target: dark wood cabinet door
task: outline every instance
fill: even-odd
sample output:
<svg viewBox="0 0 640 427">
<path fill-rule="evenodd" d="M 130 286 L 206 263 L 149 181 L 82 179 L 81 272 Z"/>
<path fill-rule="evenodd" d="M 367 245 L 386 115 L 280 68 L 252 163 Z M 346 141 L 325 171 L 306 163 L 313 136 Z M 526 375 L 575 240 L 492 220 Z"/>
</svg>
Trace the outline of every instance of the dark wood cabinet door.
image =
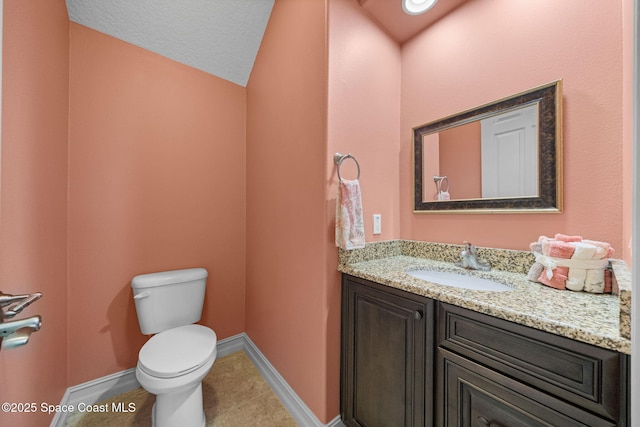
<svg viewBox="0 0 640 427">
<path fill-rule="evenodd" d="M 446 427 L 613 427 L 617 424 L 569 404 L 564 401 L 518 382 L 476 363 L 440 348 L 437 357 L 439 394 L 437 411 L 438 425 Z"/>
<path fill-rule="evenodd" d="M 605 418 L 622 422 L 620 378 L 624 368 L 625 357 L 619 353 L 524 326 L 441 302 L 439 306 L 437 344 L 442 347 L 522 382 L 596 413 Z"/>
<path fill-rule="evenodd" d="M 343 280 L 341 386 L 341 413 L 344 423 L 350 426 L 380 427 L 431 426 L 433 421 L 432 410 L 432 384 L 433 350 L 433 334 L 434 304 L 431 300 L 397 290 L 385 289 L 376 284 L 345 276 Z"/>
</svg>

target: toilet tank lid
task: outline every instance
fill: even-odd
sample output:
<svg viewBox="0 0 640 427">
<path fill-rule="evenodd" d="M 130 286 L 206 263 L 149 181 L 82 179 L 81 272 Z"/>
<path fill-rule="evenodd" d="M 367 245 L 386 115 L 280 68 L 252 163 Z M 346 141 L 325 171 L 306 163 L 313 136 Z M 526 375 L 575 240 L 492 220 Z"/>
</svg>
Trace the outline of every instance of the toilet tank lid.
<svg viewBox="0 0 640 427">
<path fill-rule="evenodd" d="M 189 269 L 176 270 L 152 273 L 139 275 L 134 277 L 131 282 L 132 288 L 137 289 L 157 286 L 161 286 L 184 282 L 192 281 L 207 278 L 208 274 L 207 270 L 203 268 L 193 268 Z"/>
</svg>

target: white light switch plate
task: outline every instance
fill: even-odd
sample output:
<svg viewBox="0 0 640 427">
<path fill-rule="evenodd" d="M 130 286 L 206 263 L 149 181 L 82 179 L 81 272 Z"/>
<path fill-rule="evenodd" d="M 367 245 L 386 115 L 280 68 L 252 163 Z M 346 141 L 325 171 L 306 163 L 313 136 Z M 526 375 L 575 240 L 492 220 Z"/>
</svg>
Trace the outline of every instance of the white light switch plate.
<svg viewBox="0 0 640 427">
<path fill-rule="evenodd" d="M 373 214 L 373 235 L 377 235 L 381 234 L 381 214 Z"/>
</svg>

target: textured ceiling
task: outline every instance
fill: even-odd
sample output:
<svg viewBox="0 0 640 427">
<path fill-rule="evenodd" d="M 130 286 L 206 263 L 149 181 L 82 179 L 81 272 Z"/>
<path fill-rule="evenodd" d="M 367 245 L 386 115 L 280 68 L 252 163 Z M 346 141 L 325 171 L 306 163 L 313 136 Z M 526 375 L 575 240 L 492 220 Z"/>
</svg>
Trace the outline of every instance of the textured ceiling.
<svg viewBox="0 0 640 427">
<path fill-rule="evenodd" d="M 70 20 L 111 36 L 240 85 L 246 87 L 275 0 L 66 0 Z M 468 0 L 440 0 L 431 10 L 421 15 L 409 16 L 402 11 L 401 0 L 351 0 L 358 2 L 371 18 L 389 33 L 398 43 L 402 43 Z"/>
<path fill-rule="evenodd" d="M 66 0 L 70 20 L 111 36 L 243 86 L 247 85 L 254 62 L 275 0 Z"/>
</svg>

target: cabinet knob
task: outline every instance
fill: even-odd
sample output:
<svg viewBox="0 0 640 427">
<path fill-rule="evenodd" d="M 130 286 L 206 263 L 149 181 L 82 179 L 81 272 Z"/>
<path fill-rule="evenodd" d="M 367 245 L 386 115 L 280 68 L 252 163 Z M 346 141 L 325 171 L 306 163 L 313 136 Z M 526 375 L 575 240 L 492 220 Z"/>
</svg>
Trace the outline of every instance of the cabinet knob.
<svg viewBox="0 0 640 427">
<path fill-rule="evenodd" d="M 421 310 L 416 310 L 414 313 L 414 318 L 417 320 L 421 320 L 423 315 Z"/>
</svg>

